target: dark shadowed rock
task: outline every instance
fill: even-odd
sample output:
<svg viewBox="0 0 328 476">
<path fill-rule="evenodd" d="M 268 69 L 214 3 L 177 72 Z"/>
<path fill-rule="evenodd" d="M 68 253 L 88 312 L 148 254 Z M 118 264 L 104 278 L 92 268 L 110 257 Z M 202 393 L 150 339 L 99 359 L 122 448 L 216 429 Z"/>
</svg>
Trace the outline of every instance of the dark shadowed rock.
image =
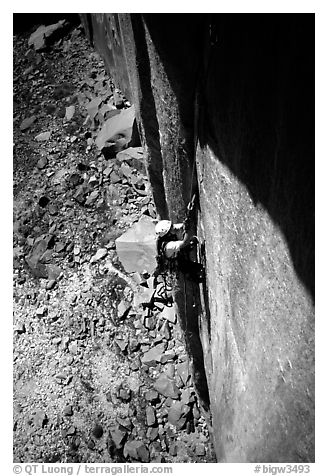
<svg viewBox="0 0 328 476">
<path fill-rule="evenodd" d="M 95 438 L 100 439 L 103 435 L 103 429 L 102 425 L 98 424 L 95 424 L 93 428 L 92 433 Z"/>
</svg>

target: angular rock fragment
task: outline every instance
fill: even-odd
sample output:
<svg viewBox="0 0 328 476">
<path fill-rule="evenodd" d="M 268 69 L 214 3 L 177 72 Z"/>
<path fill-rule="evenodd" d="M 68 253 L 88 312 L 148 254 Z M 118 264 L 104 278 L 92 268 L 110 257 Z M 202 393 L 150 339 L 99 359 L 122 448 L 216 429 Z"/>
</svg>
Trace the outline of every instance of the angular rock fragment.
<svg viewBox="0 0 328 476">
<path fill-rule="evenodd" d="M 174 305 L 170 307 L 166 306 L 165 306 L 161 314 L 162 317 L 173 324 L 177 323 L 176 322 L 176 306 Z"/>
<path fill-rule="evenodd" d="M 150 304 L 153 298 L 155 290 L 147 288 L 142 286 L 140 292 L 136 293 L 135 292 L 133 304 L 136 308 L 140 305 L 146 305 Z"/>
<path fill-rule="evenodd" d="M 156 423 L 156 416 L 154 408 L 150 406 L 149 405 L 146 409 L 146 418 L 147 426 L 154 426 Z"/>
<path fill-rule="evenodd" d="M 93 263 L 98 261 L 102 259 L 107 256 L 108 252 L 106 248 L 100 248 L 92 257 L 90 261 L 90 263 Z"/>
<path fill-rule="evenodd" d="M 158 427 L 149 427 L 147 431 L 146 437 L 150 439 L 150 441 L 154 441 L 158 436 L 159 435 L 159 431 Z"/>
<path fill-rule="evenodd" d="M 172 424 L 176 426 L 178 430 L 180 430 L 185 426 L 187 419 L 187 415 L 190 410 L 190 408 L 186 405 L 181 402 L 173 402 L 168 412 L 168 421 Z"/>
<path fill-rule="evenodd" d="M 150 390 L 148 390 L 145 394 L 145 399 L 151 403 L 155 403 L 158 400 L 159 396 L 158 392 L 152 389 Z"/>
<path fill-rule="evenodd" d="M 195 450 L 195 454 L 198 456 L 205 456 L 206 452 L 204 444 L 200 443 L 197 443 L 196 446 Z"/>
<path fill-rule="evenodd" d="M 145 271 L 152 274 L 156 267 L 157 263 L 156 259 L 157 253 L 156 244 L 155 225 L 150 217 L 142 216 L 139 221 L 132 226 L 128 231 L 116 239 L 116 248 L 119 258 L 127 273 L 137 272 L 141 273 Z"/>
<path fill-rule="evenodd" d="M 23 120 L 20 126 L 20 130 L 23 131 L 27 130 L 36 120 L 36 116 L 32 116 Z"/>
<path fill-rule="evenodd" d="M 117 449 L 119 449 L 123 448 L 124 441 L 126 437 L 127 433 L 126 431 L 118 427 L 115 428 L 110 430 L 110 434 L 113 441 Z"/>
<path fill-rule="evenodd" d="M 180 377 L 184 385 L 187 385 L 187 383 L 190 377 L 189 369 L 189 365 L 188 361 L 184 361 L 186 362 L 178 363 L 176 367 L 177 373 Z"/>
<path fill-rule="evenodd" d="M 71 436 L 69 435 L 74 435 L 76 431 L 76 430 L 75 426 L 71 425 L 66 431 L 66 435 Z"/>
<path fill-rule="evenodd" d="M 163 364 L 167 363 L 169 361 L 176 359 L 177 356 L 173 350 L 167 350 L 162 356 L 160 362 Z"/>
<path fill-rule="evenodd" d="M 33 418 L 34 425 L 39 428 L 43 428 L 46 424 L 48 420 L 46 413 L 42 410 L 37 410 Z"/>
<path fill-rule="evenodd" d="M 75 113 L 75 106 L 73 105 L 66 107 L 66 112 L 65 117 L 67 121 L 68 119 L 68 121 L 72 119 Z"/>
<path fill-rule="evenodd" d="M 58 23 L 46 26 L 42 24 L 37 30 L 33 32 L 29 38 L 28 43 L 29 47 L 33 46 L 36 51 L 40 51 L 46 48 L 49 43 L 52 39 L 56 32 L 58 36 L 58 32 L 64 28 L 66 21 L 61 19 Z"/>
<path fill-rule="evenodd" d="M 124 137 L 127 144 L 132 136 L 132 131 L 133 123 L 135 119 L 135 109 L 133 105 L 131 107 L 121 111 L 121 112 L 113 117 L 111 117 L 105 121 L 95 141 L 99 150 L 103 149 L 106 143 L 111 141 L 114 142 L 117 137 Z"/>
<path fill-rule="evenodd" d="M 146 174 L 146 168 L 145 166 L 142 147 L 130 147 L 118 153 L 116 157 L 118 161 L 124 161 L 128 163 L 132 168 L 136 169 L 141 172 L 141 173 Z"/>
<path fill-rule="evenodd" d="M 169 454 L 172 456 L 176 456 L 178 452 L 178 447 L 176 443 L 171 443 L 169 449 Z"/>
<path fill-rule="evenodd" d="M 163 325 L 160 330 L 160 332 L 164 337 L 165 339 L 170 340 L 171 338 L 171 331 L 169 325 L 169 323 L 166 319 Z"/>
<path fill-rule="evenodd" d="M 141 357 L 141 361 L 143 364 L 150 365 L 155 365 L 156 363 L 161 361 L 161 358 L 165 350 L 165 344 L 163 343 L 152 348 Z"/>
<path fill-rule="evenodd" d="M 172 364 L 168 364 L 165 372 L 169 378 L 174 379 L 175 373 L 175 368 L 174 364 L 170 363 Z"/>
<path fill-rule="evenodd" d="M 49 281 L 55 280 L 59 277 L 62 272 L 61 268 L 59 266 L 50 264 L 47 264 L 46 266 L 47 276 Z"/>
<path fill-rule="evenodd" d="M 140 344 L 138 340 L 133 338 L 134 339 L 130 339 L 129 346 L 131 352 L 135 352 L 140 348 Z"/>
<path fill-rule="evenodd" d="M 48 131 L 46 132 L 45 132 L 38 134 L 35 138 L 36 141 L 40 142 L 44 141 L 48 141 L 51 135 L 51 133 L 52 132 Z"/>
<path fill-rule="evenodd" d="M 173 399 L 178 399 L 181 392 L 180 391 L 173 380 L 169 378 L 166 374 L 162 373 L 155 382 L 154 387 L 160 394 Z"/>
<path fill-rule="evenodd" d="M 114 89 L 113 95 L 114 103 L 117 108 L 118 109 L 122 109 L 124 106 L 124 100 L 122 95 L 119 91 L 115 90 Z"/>
<path fill-rule="evenodd" d="M 36 263 L 27 257 L 26 256 L 25 261 L 25 262 L 28 267 L 29 271 L 31 272 L 34 277 L 46 279 L 48 276 L 47 270 L 45 265 L 39 262 L 36 262 Z"/>
<path fill-rule="evenodd" d="M 115 341 L 116 343 L 119 347 L 122 352 L 125 352 L 127 348 L 128 344 L 128 340 L 126 339 L 122 339 L 116 338 Z"/>
<path fill-rule="evenodd" d="M 42 169 L 46 167 L 48 163 L 48 161 L 46 157 L 42 157 L 38 160 L 37 165 L 37 167 L 40 169 Z"/>
<path fill-rule="evenodd" d="M 130 401 L 131 397 L 131 390 L 129 389 L 121 388 L 118 393 L 117 396 L 117 398 L 121 399 L 122 401 L 126 402 Z"/>
<path fill-rule="evenodd" d="M 117 419 L 118 424 L 129 431 L 131 431 L 133 426 L 133 425 L 130 418 L 126 417 L 127 418 L 123 418 L 117 417 L 116 421 Z"/>
<path fill-rule="evenodd" d="M 134 440 L 132 441 L 128 441 L 124 446 L 124 451 L 123 453 L 125 457 L 130 457 L 135 460 L 147 463 L 150 461 L 149 452 L 145 445 L 142 442 Z"/>
<path fill-rule="evenodd" d="M 128 314 L 130 309 L 131 309 L 131 305 L 125 302 L 126 301 L 121 301 L 118 306 L 117 309 L 117 311 L 118 319 L 122 320 L 126 318 Z"/>
<path fill-rule="evenodd" d="M 22 334 L 26 332 L 26 328 L 24 323 L 20 322 L 15 325 L 14 330 L 17 334 Z"/>
<path fill-rule="evenodd" d="M 66 416 L 72 416 L 73 414 L 73 410 L 71 405 L 67 405 L 64 409 L 63 413 L 65 417 Z"/>
</svg>

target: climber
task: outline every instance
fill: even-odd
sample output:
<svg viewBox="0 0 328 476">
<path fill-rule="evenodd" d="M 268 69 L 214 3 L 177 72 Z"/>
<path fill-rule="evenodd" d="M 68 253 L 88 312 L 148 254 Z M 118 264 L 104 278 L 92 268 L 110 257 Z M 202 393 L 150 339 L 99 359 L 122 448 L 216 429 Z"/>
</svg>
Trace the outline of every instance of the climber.
<svg viewBox="0 0 328 476">
<path fill-rule="evenodd" d="M 168 220 L 162 220 L 156 224 L 155 231 L 158 238 L 157 244 L 158 252 L 160 254 L 164 254 L 167 259 L 174 259 L 178 257 L 178 253 L 183 249 L 191 249 L 199 242 L 196 236 L 191 237 L 187 230 L 184 223 L 172 224 L 172 222 Z"/>
<path fill-rule="evenodd" d="M 167 271 L 173 271 L 180 270 L 186 277 L 198 282 L 203 281 L 203 266 L 192 260 L 190 256 L 190 251 L 196 247 L 199 241 L 196 236 L 192 236 L 189 230 L 189 220 L 185 220 L 185 223 L 172 224 L 172 222 L 168 220 L 161 220 L 156 225 L 155 230 L 157 237 L 158 266 L 156 274 L 160 274 Z"/>
</svg>

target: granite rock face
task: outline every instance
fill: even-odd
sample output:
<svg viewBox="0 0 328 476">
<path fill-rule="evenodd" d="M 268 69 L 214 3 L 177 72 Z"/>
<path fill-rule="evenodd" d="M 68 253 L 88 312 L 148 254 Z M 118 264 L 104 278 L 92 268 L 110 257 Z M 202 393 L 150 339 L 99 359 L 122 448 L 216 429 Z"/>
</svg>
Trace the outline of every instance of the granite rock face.
<svg viewBox="0 0 328 476">
<path fill-rule="evenodd" d="M 145 14 L 139 15 L 117 14 L 126 65 L 124 78 L 130 79 L 129 93 L 138 113 L 147 153 L 147 167 L 158 213 L 163 219 L 184 220 L 192 185 L 199 195 L 199 206 L 192 223 L 203 247 L 206 270 L 206 286 L 197 287 L 181 277 L 175 297 L 180 321 L 184 327 L 195 372 L 193 378 L 201 400 L 210 401 L 213 421 L 213 435 L 218 460 L 222 462 L 287 461 L 314 461 L 314 110 L 314 19 L 309 16 L 273 16 L 251 15 L 246 25 L 242 16 L 218 15 L 186 15 L 182 23 L 180 15 L 169 15 L 170 30 L 161 15 Z M 166 382 L 159 380 L 154 388 L 165 395 Z M 199 93 L 201 111 L 197 110 L 195 94 Z M 186 373 L 182 367 L 178 374 L 182 381 Z M 204 41 L 200 41 L 199 32 L 204 32 Z M 203 448 L 197 447 L 196 452 L 203 455 Z M 195 152 L 195 137 L 200 138 Z M 195 117 L 200 119 L 194 131 Z M 202 301 L 202 313 L 196 310 Z M 196 154 L 196 163 L 189 161 Z M 275 42 L 277 30 L 280 40 Z"/>
</svg>

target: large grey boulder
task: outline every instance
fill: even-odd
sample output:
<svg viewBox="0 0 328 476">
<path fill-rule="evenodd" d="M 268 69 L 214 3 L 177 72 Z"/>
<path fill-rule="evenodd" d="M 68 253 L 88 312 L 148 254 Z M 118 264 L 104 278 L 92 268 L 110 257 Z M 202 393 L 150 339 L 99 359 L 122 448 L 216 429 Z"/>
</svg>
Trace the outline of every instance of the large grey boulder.
<svg viewBox="0 0 328 476">
<path fill-rule="evenodd" d="M 107 119 L 104 123 L 95 141 L 97 147 L 101 150 L 104 148 L 107 142 L 116 142 L 120 138 L 124 138 L 124 143 L 127 145 L 130 140 L 131 140 L 132 134 L 133 123 L 135 119 L 135 110 L 134 105 L 128 108 L 123 110 L 118 114 L 114 116 Z"/>
<path fill-rule="evenodd" d="M 142 272 L 146 271 L 151 274 L 153 273 L 156 267 L 156 254 L 157 256 L 156 246 L 155 223 L 151 218 L 145 215 L 141 217 L 139 221 L 132 225 L 130 229 L 118 238 L 116 240 L 116 249 L 120 260 L 124 267 L 126 272 L 130 273 L 135 272 Z"/>
<path fill-rule="evenodd" d="M 58 23 L 46 26 L 42 25 L 34 32 L 33 32 L 28 41 L 28 44 L 31 48 L 32 45 L 36 51 L 44 50 L 48 45 L 49 41 L 56 31 L 58 33 L 59 30 L 62 30 L 66 23 L 66 20 L 60 20 Z"/>
</svg>

